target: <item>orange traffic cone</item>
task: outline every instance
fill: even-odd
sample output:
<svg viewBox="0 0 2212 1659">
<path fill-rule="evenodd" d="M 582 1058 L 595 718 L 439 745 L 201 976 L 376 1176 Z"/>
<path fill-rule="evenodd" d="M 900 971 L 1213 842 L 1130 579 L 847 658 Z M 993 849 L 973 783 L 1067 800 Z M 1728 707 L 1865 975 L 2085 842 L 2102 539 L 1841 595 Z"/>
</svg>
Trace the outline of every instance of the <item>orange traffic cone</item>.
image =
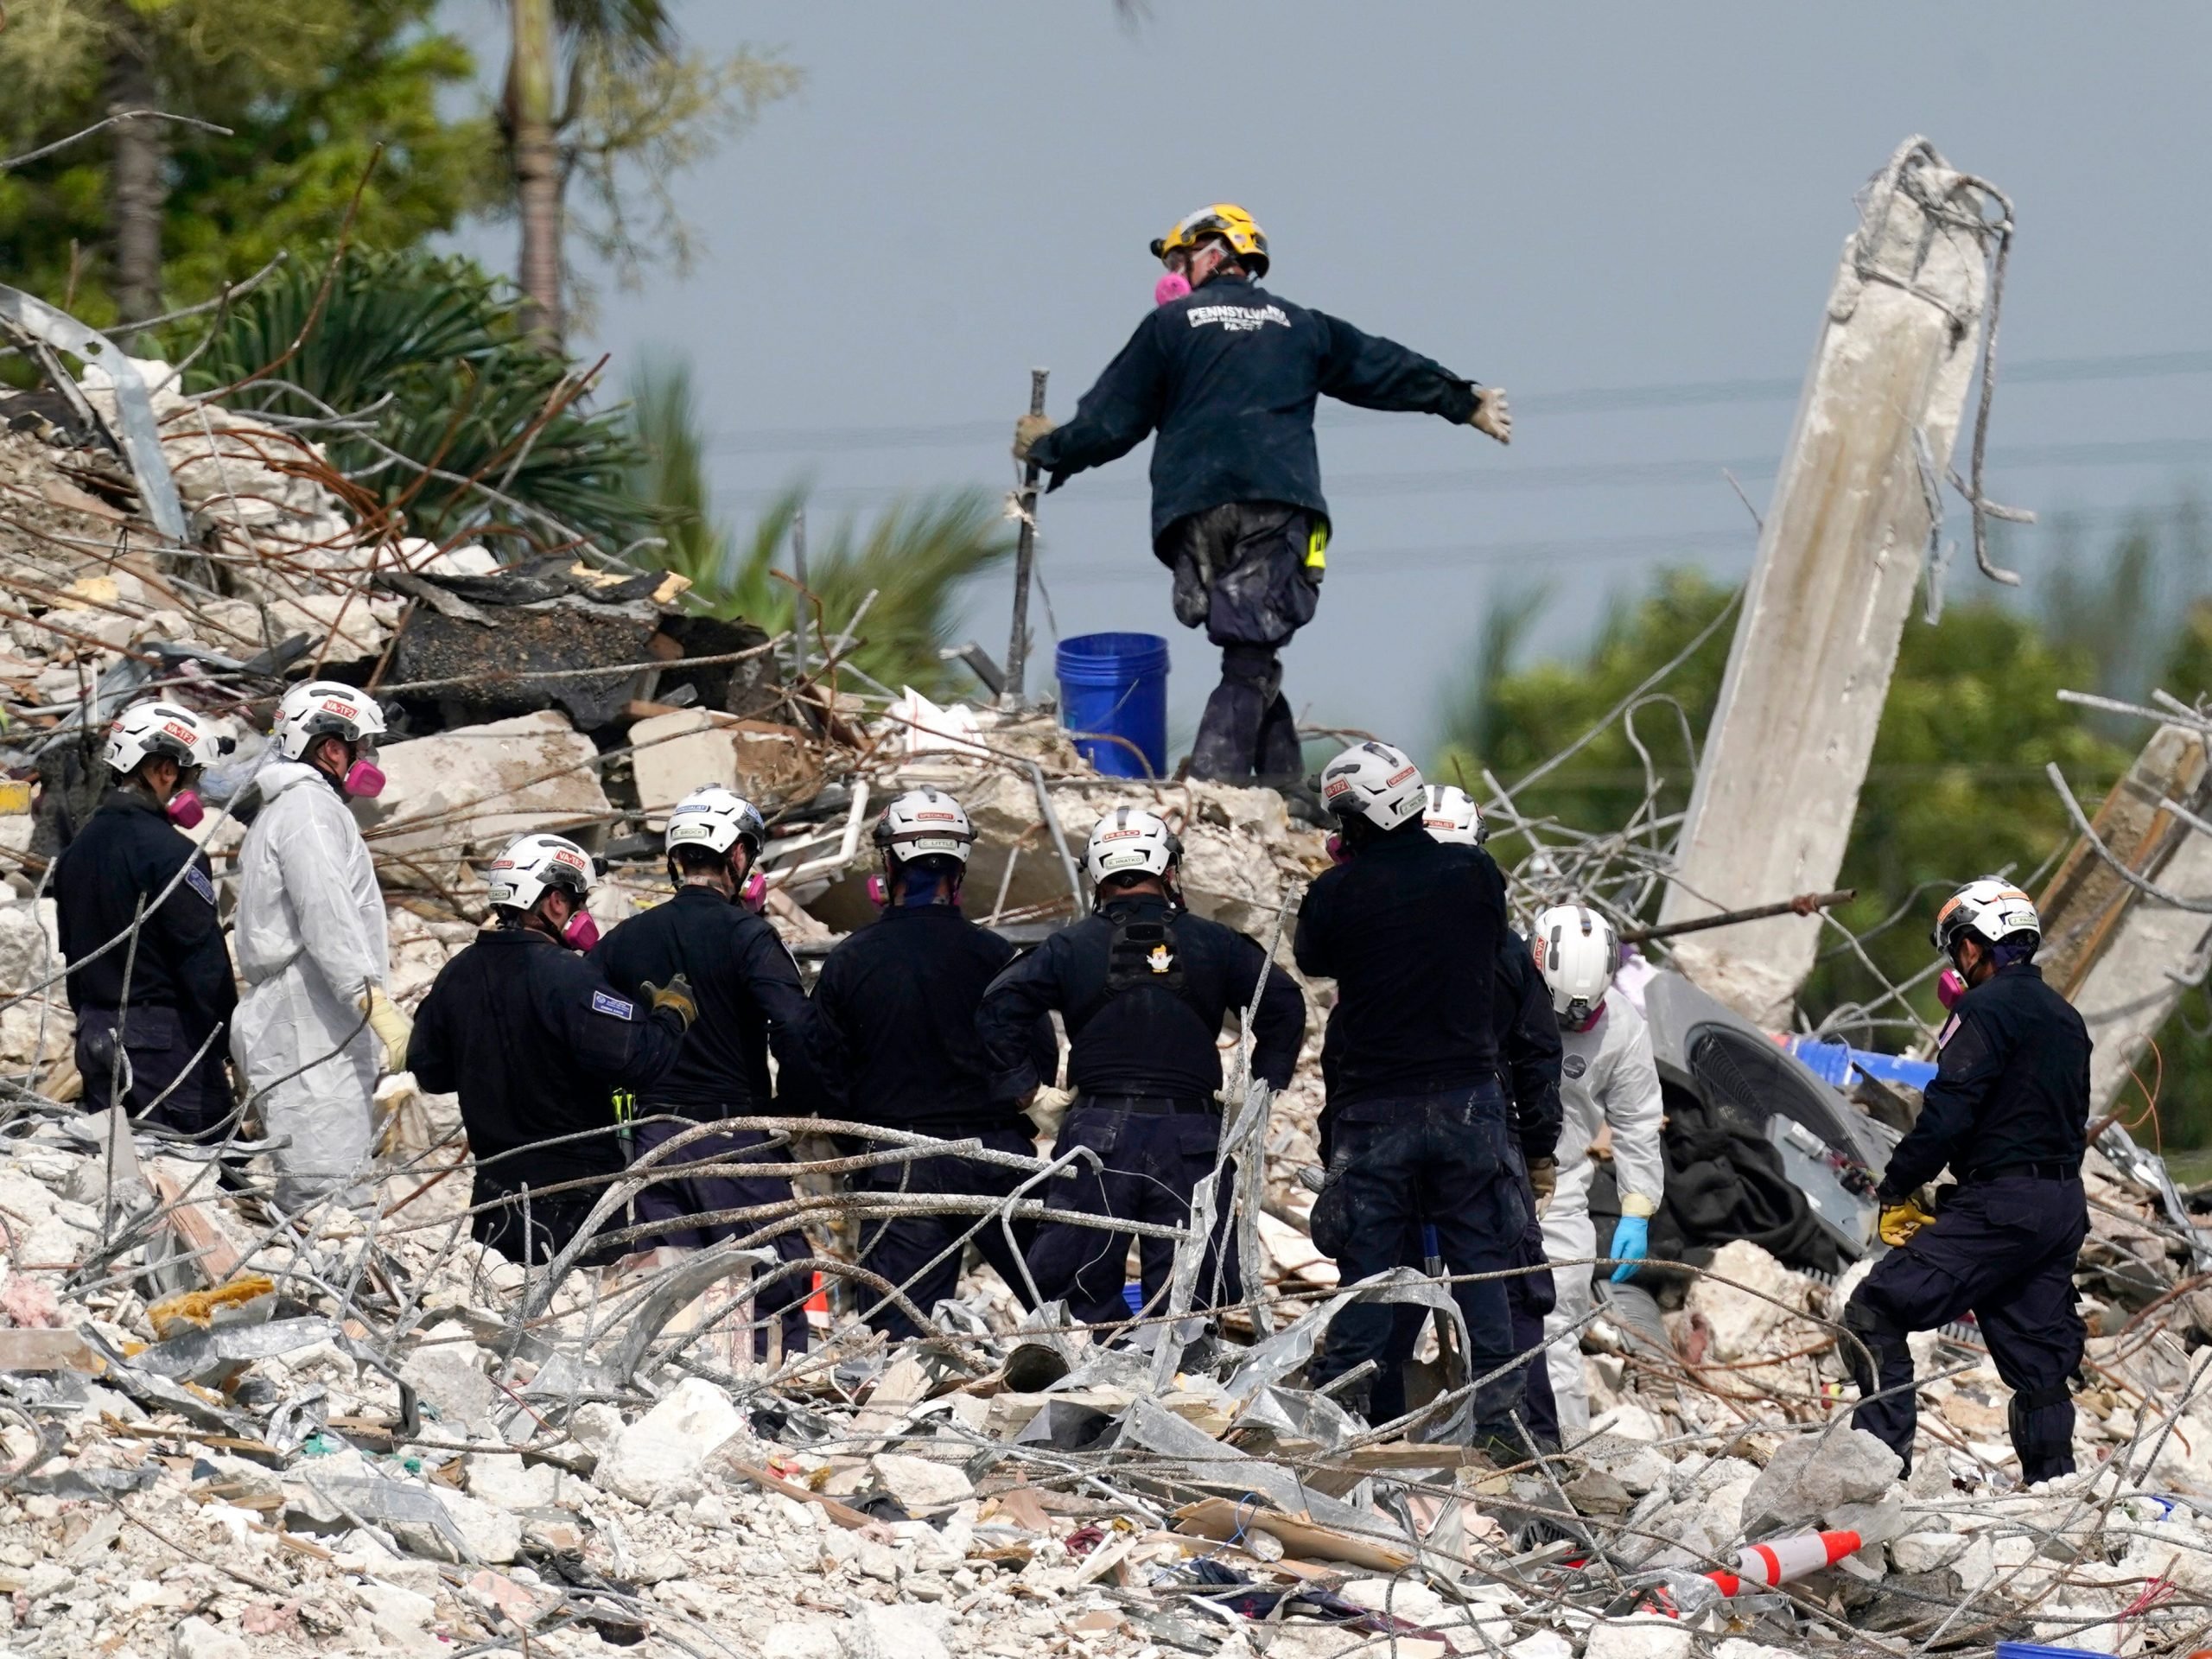
<svg viewBox="0 0 2212 1659">
<path fill-rule="evenodd" d="M 1736 1573 L 1713 1572 L 1704 1575 L 1716 1584 L 1726 1596 L 1739 1595 L 1747 1586 L 1753 1591 L 1778 1586 L 1832 1565 L 1862 1548 L 1862 1536 L 1855 1531 L 1840 1530 L 1796 1535 L 1745 1548 L 1739 1554 Z"/>
</svg>

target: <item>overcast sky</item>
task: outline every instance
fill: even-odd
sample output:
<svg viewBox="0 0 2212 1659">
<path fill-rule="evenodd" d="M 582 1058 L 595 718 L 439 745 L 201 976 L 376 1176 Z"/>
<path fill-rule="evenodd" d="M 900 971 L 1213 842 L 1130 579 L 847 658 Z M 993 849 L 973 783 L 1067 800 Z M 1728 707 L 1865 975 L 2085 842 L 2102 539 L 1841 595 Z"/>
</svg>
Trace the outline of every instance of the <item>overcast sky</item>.
<svg viewBox="0 0 2212 1659">
<path fill-rule="evenodd" d="M 1912 132 L 2013 195 L 2020 224 L 2004 322 L 2003 358 L 2021 372 L 2000 390 L 1992 437 L 1995 493 L 2046 513 L 2163 506 L 2196 487 L 2212 454 L 2212 325 L 2205 312 L 2208 8 L 2031 5 L 1474 5 L 1465 1 L 1159 0 L 1132 29 L 1106 1 L 677 4 L 683 28 L 702 46 L 772 48 L 805 71 L 805 87 L 677 188 L 709 251 L 691 276 L 601 291 L 589 345 L 627 364 L 654 347 L 683 354 L 699 372 L 719 505 L 741 521 L 786 481 L 813 480 L 820 512 L 874 510 L 904 489 L 1013 481 L 1005 439 L 1035 364 L 1052 370 L 1050 412 L 1062 419 L 1146 310 L 1156 270 L 1144 245 L 1185 211 L 1220 198 L 1245 204 L 1270 234 L 1275 289 L 1510 389 L 1519 418 L 1510 451 L 1428 417 L 1332 410 L 1321 438 L 1336 536 L 1319 614 L 1287 654 L 1288 693 L 1307 719 L 1433 743 L 1487 606 L 1508 583 L 1551 585 L 1538 651 L 1574 650 L 1613 596 L 1639 593 L 1666 563 L 1740 575 L 1754 546 L 1750 518 L 1720 475 L 1729 466 L 1763 509 L 1859 185 Z M 1214 652 L 1174 622 L 1147 536 L 1145 449 L 1049 497 L 1041 517 L 1051 621 L 1061 633 L 1140 628 L 1171 637 L 1174 723 L 1186 734 L 1217 673 Z M 1002 653 L 1010 584 L 995 578 L 971 596 L 973 630 Z M 511 228 L 470 237 L 487 261 L 512 269 Z M 1693 386 L 1673 403 L 1567 393 Z"/>
</svg>

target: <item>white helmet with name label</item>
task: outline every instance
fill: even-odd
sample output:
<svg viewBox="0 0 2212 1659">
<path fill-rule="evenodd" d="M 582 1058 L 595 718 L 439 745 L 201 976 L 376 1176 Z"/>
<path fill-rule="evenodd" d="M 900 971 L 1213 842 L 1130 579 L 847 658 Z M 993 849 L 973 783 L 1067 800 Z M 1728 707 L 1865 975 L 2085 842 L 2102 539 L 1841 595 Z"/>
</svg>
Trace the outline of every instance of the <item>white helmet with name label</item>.
<svg viewBox="0 0 2212 1659">
<path fill-rule="evenodd" d="M 1961 934 L 1974 937 L 1991 946 L 2015 935 L 2028 934 L 2039 944 L 2042 938 L 2040 918 L 2033 900 L 2024 891 L 2000 877 L 1988 876 L 1972 881 L 1953 895 L 1940 910 L 1930 935 L 1937 950 L 1949 956 Z"/>
<path fill-rule="evenodd" d="M 104 755 L 105 764 L 118 774 L 126 777 L 148 758 L 157 755 L 168 757 L 185 768 L 205 768 L 233 746 L 230 740 L 217 737 L 202 716 L 179 705 L 160 700 L 137 704 L 121 712 L 111 724 Z"/>
<path fill-rule="evenodd" d="M 282 700 L 272 734 L 283 759 L 301 760 L 314 740 L 326 734 L 337 735 L 349 743 L 359 743 L 383 734 L 387 729 L 384 715 L 374 698 L 343 683 L 329 680 L 309 680 L 290 689 Z"/>
<path fill-rule="evenodd" d="M 1394 830 L 1423 811 L 1428 798 L 1419 768 L 1404 752 L 1390 745 L 1370 740 L 1349 747 L 1328 765 L 1320 774 L 1324 807 L 1338 817 L 1358 817 L 1382 831 Z"/>
<path fill-rule="evenodd" d="M 1466 791 L 1454 785 L 1430 785 L 1427 787 L 1423 823 L 1430 837 L 1440 842 L 1478 847 L 1487 841 L 1490 833 L 1478 804 Z"/>
<path fill-rule="evenodd" d="M 873 832 L 874 845 L 902 862 L 932 856 L 948 856 L 965 865 L 976 835 L 961 803 L 944 792 L 927 786 L 904 792 L 887 805 Z"/>
<path fill-rule="evenodd" d="M 1561 905 L 1540 912 L 1529 934 L 1530 950 L 1549 991 L 1554 1011 L 1563 1027 L 1578 1028 L 1587 1026 L 1599 1007 L 1619 963 L 1618 936 L 1611 923 L 1598 912 L 1580 905 Z"/>
<path fill-rule="evenodd" d="M 1090 830 L 1084 854 L 1085 868 L 1094 885 L 1102 885 L 1113 875 L 1134 873 L 1160 877 L 1179 862 L 1183 849 L 1179 838 L 1163 817 L 1146 809 L 1125 806 L 1109 809 Z"/>
<path fill-rule="evenodd" d="M 527 912 L 534 907 L 550 887 L 563 887 L 581 905 L 594 883 L 595 868 L 592 856 L 575 842 L 550 833 L 532 833 L 516 839 L 494 861 L 489 869 L 489 901 L 493 906 Z"/>
<path fill-rule="evenodd" d="M 766 843 L 766 825 L 761 814 L 748 801 L 726 787 L 709 785 L 691 791 L 671 809 L 664 830 L 664 847 L 671 854 L 682 846 L 700 846 L 717 854 L 727 854 L 741 841 L 747 843 L 756 858 Z"/>
</svg>

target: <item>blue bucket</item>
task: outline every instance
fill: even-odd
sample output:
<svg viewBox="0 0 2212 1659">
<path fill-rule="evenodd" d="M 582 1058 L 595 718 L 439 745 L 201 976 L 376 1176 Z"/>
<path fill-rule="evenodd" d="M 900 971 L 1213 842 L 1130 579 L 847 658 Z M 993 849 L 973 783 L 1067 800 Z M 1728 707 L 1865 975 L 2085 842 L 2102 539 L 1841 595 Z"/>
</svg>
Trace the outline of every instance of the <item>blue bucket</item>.
<svg viewBox="0 0 2212 1659">
<path fill-rule="evenodd" d="M 2090 1650 L 2011 1642 L 2000 1642 L 1996 1644 L 1996 1659 L 2107 1659 L 2107 1656 Z"/>
<path fill-rule="evenodd" d="M 1061 640 L 1056 652 L 1064 725 L 1077 736 L 1077 749 L 1102 774 L 1126 779 L 1166 776 L 1166 685 L 1169 665 L 1168 641 L 1160 636 L 1135 632 L 1103 632 Z"/>
</svg>

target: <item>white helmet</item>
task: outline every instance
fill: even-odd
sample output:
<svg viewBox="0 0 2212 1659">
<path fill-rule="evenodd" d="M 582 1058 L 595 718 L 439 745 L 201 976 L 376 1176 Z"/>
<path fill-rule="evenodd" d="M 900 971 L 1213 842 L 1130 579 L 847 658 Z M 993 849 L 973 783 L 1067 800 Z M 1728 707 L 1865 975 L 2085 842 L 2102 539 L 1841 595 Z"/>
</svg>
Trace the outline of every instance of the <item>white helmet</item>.
<svg viewBox="0 0 2212 1659">
<path fill-rule="evenodd" d="M 1085 868 L 1094 885 L 1103 885 L 1110 876 L 1133 872 L 1161 876 L 1179 861 L 1183 849 L 1179 838 L 1163 818 L 1147 809 L 1124 806 L 1111 809 L 1099 818 L 1090 833 L 1085 850 Z"/>
<path fill-rule="evenodd" d="M 1952 896 L 1939 911 L 1930 935 L 1937 950 L 1948 957 L 1960 936 L 1970 934 L 1989 946 L 2016 934 L 2030 933 L 2038 945 L 2043 937 L 2039 916 L 2032 899 L 2021 889 L 1999 877 L 1987 876 L 1968 883 Z"/>
<path fill-rule="evenodd" d="M 227 739 L 218 739 L 200 715 L 174 703 L 153 700 L 122 710 L 111 725 L 104 756 L 105 765 L 118 774 L 126 777 L 150 755 L 166 755 L 187 768 L 205 768 L 234 745 Z"/>
<path fill-rule="evenodd" d="M 341 682 L 311 679 L 290 689 L 282 700 L 272 734 L 283 759 L 299 761 L 316 737 L 334 734 L 352 744 L 381 734 L 387 729 L 383 714 L 374 698 Z"/>
<path fill-rule="evenodd" d="M 1345 750 L 1323 770 L 1321 779 L 1323 802 L 1327 810 L 1339 817 L 1356 815 L 1385 832 L 1396 829 L 1422 811 L 1427 798 L 1419 768 L 1404 752 L 1387 744 L 1370 740 Z"/>
<path fill-rule="evenodd" d="M 691 791 L 671 809 L 664 832 L 664 847 L 671 854 L 682 846 L 699 846 L 718 854 L 726 854 L 741 841 L 747 842 L 756 858 L 766 844 L 766 823 L 760 813 L 747 801 L 729 789 L 710 785 Z"/>
<path fill-rule="evenodd" d="M 550 887 L 561 887 L 581 904 L 593 885 L 595 871 L 592 856 L 570 840 L 546 832 L 524 835 L 511 843 L 490 866 L 489 899 L 493 906 L 528 912 L 534 907 Z"/>
<path fill-rule="evenodd" d="M 950 796 L 929 786 L 904 792 L 887 804 L 872 832 L 874 846 L 901 861 L 931 856 L 949 856 L 965 865 L 976 835 L 963 807 Z"/>
<path fill-rule="evenodd" d="M 1479 846 L 1488 840 L 1489 830 L 1478 804 L 1463 790 L 1454 785 L 1430 785 L 1427 787 L 1424 826 L 1432 838 L 1443 843 Z"/>
<path fill-rule="evenodd" d="M 1619 963 L 1618 933 L 1611 922 L 1595 911 L 1576 904 L 1551 907 L 1538 914 L 1529 938 L 1532 955 L 1550 993 L 1553 1007 L 1562 1025 L 1578 1027 L 1586 1026 L 1600 1005 Z"/>
</svg>

